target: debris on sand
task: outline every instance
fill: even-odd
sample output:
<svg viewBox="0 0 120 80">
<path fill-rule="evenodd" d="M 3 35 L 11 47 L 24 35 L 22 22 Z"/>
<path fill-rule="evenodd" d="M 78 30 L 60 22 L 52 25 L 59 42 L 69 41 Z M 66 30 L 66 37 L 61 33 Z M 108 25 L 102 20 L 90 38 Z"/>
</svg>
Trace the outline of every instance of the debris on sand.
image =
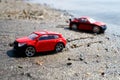
<svg viewBox="0 0 120 80">
<path fill-rule="evenodd" d="M 18 64 L 18 68 L 22 69 L 23 67 L 19 65 Z"/>
<path fill-rule="evenodd" d="M 37 60 L 35 60 L 35 63 L 38 65 L 43 65 L 43 61 Z"/>
<path fill-rule="evenodd" d="M 102 72 L 101 75 L 104 76 L 105 74 L 106 73 Z"/>
<path fill-rule="evenodd" d="M 78 47 L 77 44 L 72 44 L 71 48 L 77 48 Z"/>
<path fill-rule="evenodd" d="M 71 60 L 71 58 L 68 58 L 68 60 Z"/>
</svg>

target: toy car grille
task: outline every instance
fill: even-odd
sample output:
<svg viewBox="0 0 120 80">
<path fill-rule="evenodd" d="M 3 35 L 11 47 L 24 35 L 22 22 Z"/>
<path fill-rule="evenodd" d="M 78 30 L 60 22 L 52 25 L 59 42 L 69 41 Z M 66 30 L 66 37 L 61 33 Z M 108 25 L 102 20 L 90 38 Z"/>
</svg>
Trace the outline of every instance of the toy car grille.
<svg viewBox="0 0 120 80">
<path fill-rule="evenodd" d="M 18 48 L 18 42 L 16 41 L 14 41 L 14 47 L 15 49 Z"/>
</svg>

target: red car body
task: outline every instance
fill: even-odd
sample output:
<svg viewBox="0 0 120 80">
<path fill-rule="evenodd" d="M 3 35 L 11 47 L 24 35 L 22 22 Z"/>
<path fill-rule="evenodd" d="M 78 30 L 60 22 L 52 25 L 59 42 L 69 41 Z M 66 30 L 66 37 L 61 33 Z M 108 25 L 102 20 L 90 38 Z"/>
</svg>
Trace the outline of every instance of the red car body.
<svg viewBox="0 0 120 80">
<path fill-rule="evenodd" d="M 49 51 L 56 50 L 56 46 L 59 44 L 61 44 L 61 49 L 56 52 L 62 51 L 63 47 L 65 47 L 66 43 L 66 39 L 62 36 L 62 34 L 54 32 L 48 31 L 37 31 L 39 32 L 34 32 L 31 34 L 29 36 L 16 39 L 14 43 L 14 49 L 18 51 L 22 51 L 27 52 L 27 48 L 30 47 L 30 49 L 33 48 L 34 50 L 32 51 L 36 52 L 40 52 Z M 29 55 L 25 54 L 28 56 L 33 56 L 34 54 L 33 55 Z M 58 48 L 60 48 L 59 45 Z"/>
<path fill-rule="evenodd" d="M 105 23 L 96 21 L 93 19 L 89 17 L 84 16 L 79 18 L 70 19 L 69 28 L 72 29 L 85 30 L 90 31 L 94 31 L 92 32 L 97 33 L 104 32 L 106 29 L 107 28 Z"/>
</svg>

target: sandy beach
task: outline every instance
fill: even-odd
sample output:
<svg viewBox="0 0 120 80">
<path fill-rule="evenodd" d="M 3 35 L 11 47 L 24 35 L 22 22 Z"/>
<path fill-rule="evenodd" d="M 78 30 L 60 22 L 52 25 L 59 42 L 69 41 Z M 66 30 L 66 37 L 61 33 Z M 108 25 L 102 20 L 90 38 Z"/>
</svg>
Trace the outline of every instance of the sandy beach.
<svg viewBox="0 0 120 80">
<path fill-rule="evenodd" d="M 100 34 L 96 35 L 96 34 L 84 32 L 79 31 L 69 30 L 67 25 L 69 24 L 65 22 L 65 21 L 69 19 L 72 15 L 69 14 L 65 11 L 54 9 L 47 5 L 36 4 L 24 2 L 21 0 L 0 0 L 0 80 L 120 80 L 120 36 L 115 34 L 106 34 L 108 33 Z M 17 38 L 25 36 L 33 32 L 34 31 L 38 31 L 41 30 L 46 30 L 58 32 L 63 34 L 63 36 L 68 40 L 67 45 L 65 49 L 61 52 L 57 53 L 50 52 L 46 52 L 40 53 L 33 57 L 27 57 L 15 55 L 12 49 L 13 48 L 8 45 L 12 42 Z"/>
</svg>

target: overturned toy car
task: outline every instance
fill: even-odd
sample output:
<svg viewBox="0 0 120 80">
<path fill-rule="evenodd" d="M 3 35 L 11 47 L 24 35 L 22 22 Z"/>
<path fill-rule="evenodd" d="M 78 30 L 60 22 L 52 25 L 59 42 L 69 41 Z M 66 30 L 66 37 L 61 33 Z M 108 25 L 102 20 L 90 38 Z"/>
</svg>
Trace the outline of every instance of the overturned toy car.
<svg viewBox="0 0 120 80">
<path fill-rule="evenodd" d="M 69 28 L 72 29 L 76 30 L 80 30 L 93 31 L 95 33 L 104 33 L 104 31 L 105 31 L 107 27 L 105 23 L 96 21 L 93 19 L 89 17 L 85 16 L 79 18 L 69 19 L 70 24 L 69 22 Z"/>
<path fill-rule="evenodd" d="M 28 36 L 16 39 L 13 44 L 14 50 L 19 51 L 20 51 L 24 52 L 26 56 L 30 57 L 35 55 L 36 51 L 37 52 L 52 51 L 53 50 L 57 52 L 58 52 L 62 51 L 66 44 L 66 40 L 62 35 L 62 34 L 54 32 L 48 31 L 37 31 L 39 32 L 34 32 Z"/>
</svg>

